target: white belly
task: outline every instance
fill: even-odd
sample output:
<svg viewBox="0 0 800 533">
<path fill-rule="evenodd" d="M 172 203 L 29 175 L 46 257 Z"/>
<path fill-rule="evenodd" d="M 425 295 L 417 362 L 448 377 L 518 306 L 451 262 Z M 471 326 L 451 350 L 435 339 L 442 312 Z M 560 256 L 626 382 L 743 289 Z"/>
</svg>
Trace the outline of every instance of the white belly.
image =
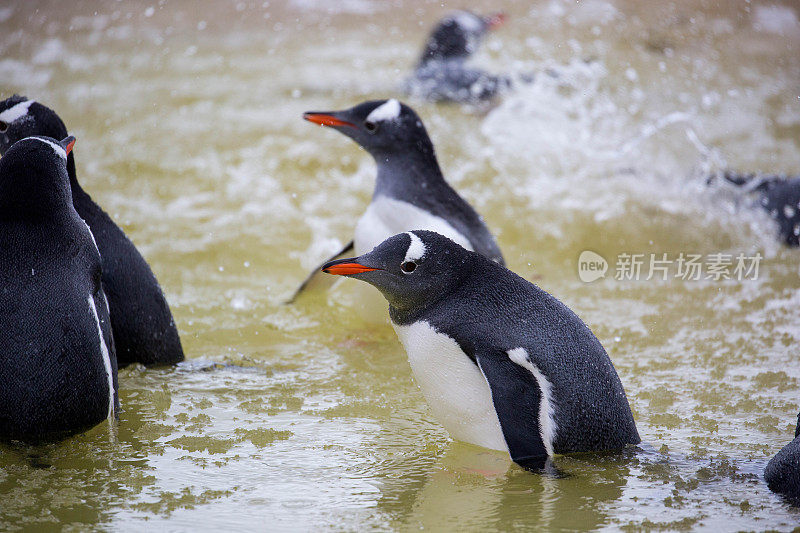
<svg viewBox="0 0 800 533">
<path fill-rule="evenodd" d="M 492 402 L 491 392 L 487 382 L 478 368 L 461 349 L 454 339 L 436 331 L 427 321 L 420 321 L 408 326 L 393 325 L 400 340 L 405 347 L 414 376 L 434 415 L 454 439 L 501 451 L 508 451 L 497 415 Z"/>
<path fill-rule="evenodd" d="M 378 197 L 372 201 L 356 225 L 354 240 L 355 251 L 358 256 L 370 251 L 376 246 L 393 235 L 413 230 L 427 230 L 434 231 L 452 240 L 468 250 L 474 250 L 468 239 L 445 220 L 429 213 L 409 203 L 385 197 Z"/>
</svg>

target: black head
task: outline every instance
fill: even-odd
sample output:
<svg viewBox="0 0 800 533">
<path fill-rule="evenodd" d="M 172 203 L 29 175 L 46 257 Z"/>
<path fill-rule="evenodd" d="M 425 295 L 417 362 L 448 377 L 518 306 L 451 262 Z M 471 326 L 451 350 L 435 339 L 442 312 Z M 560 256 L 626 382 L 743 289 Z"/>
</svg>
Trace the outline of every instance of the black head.
<svg viewBox="0 0 800 533">
<path fill-rule="evenodd" d="M 485 17 L 466 11 L 456 11 L 443 18 L 429 36 L 424 51 L 420 60 L 421 65 L 433 60 L 465 59 L 476 51 L 483 37 L 489 30 L 502 25 L 505 19 L 505 14 L 499 13 Z"/>
<path fill-rule="evenodd" d="M 60 141 L 44 136 L 24 138 L 12 145 L 0 160 L 0 218 L 9 219 L 23 219 L 54 216 L 64 212 L 64 208 L 71 206 L 72 200 L 66 164 L 68 156 L 75 142 L 75 138 L 70 136 Z"/>
<path fill-rule="evenodd" d="M 384 241 L 370 252 L 359 257 L 331 261 L 322 267 L 323 272 L 351 277 L 370 283 L 381 291 L 391 307 L 405 313 L 411 313 L 426 308 L 451 292 L 468 277 L 473 254 L 440 234 L 431 231 L 416 230 L 395 235 Z"/>
<path fill-rule="evenodd" d="M 4 155 L 7 150 L 16 142 L 27 137 L 42 136 L 58 139 L 64 139 L 68 134 L 67 129 L 62 121 L 54 111 L 37 102 L 20 95 L 15 95 L 0 102 L 0 155 Z"/>
<path fill-rule="evenodd" d="M 379 161 L 394 154 L 412 155 L 421 152 L 428 155 L 433 155 L 433 147 L 423 123 L 413 109 L 395 99 L 386 100 L 368 101 L 346 110 L 322 112 L 305 112 L 303 118 L 311 122 L 332 128 L 351 138 Z"/>
</svg>

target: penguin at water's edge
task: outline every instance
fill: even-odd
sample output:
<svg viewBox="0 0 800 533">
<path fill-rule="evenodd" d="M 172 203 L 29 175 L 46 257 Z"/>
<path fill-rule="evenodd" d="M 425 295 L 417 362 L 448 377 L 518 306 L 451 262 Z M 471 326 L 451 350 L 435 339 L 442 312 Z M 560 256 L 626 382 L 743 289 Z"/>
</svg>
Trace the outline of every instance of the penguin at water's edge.
<svg viewBox="0 0 800 533">
<path fill-rule="evenodd" d="M 449 14 L 438 23 L 427 39 L 425 47 L 412 75 L 404 82 L 404 91 L 411 96 L 434 101 L 446 101 L 468 103 L 478 103 L 492 100 L 512 85 L 507 77 L 493 75 L 475 68 L 470 68 L 465 65 L 468 58 L 475 52 L 486 33 L 502 25 L 506 21 L 503 12 L 483 17 L 468 11 L 459 10 Z"/>
<path fill-rule="evenodd" d="M 32 442 L 57 439 L 85 430 L 114 415 L 118 409 L 117 364 L 107 304 L 101 281 L 101 258 L 90 230 L 73 207 L 66 162 L 75 138 L 69 137 L 60 142 L 48 137 L 30 137 L 15 143 L 0 160 L 0 355 L 0 439 Z"/>
<path fill-rule="evenodd" d="M 70 153 L 66 162 L 74 208 L 89 226 L 96 240 L 103 262 L 103 286 L 108 300 L 120 367 L 136 362 L 148 365 L 171 364 L 183 361 L 184 355 L 177 328 L 166 300 L 154 274 L 135 246 L 114 222 L 81 187 L 76 178 L 74 155 Z M 35 101 L 16 95 L 0 102 L 0 154 L 4 154 L 13 143 L 25 137 L 39 135 L 61 138 L 68 134 L 63 122 L 54 111 Z"/>
<path fill-rule="evenodd" d="M 726 171 L 718 174 L 712 174 L 706 178 L 707 183 L 712 184 L 720 177 L 727 183 L 734 185 L 744 194 L 755 195 L 758 206 L 767 212 L 769 216 L 778 226 L 778 237 L 786 245 L 790 247 L 800 246 L 800 176 L 791 176 L 749 173 L 749 174 L 731 171 Z"/>
<path fill-rule="evenodd" d="M 512 459 L 524 466 L 539 466 L 553 454 L 621 449 L 641 442 L 622 384 L 606 352 L 587 326 L 560 301 L 498 264 L 433 232 L 416 230 L 392 237 L 361 257 L 333 261 L 323 266 L 326 273 L 356 277 L 377 287 L 389 302 L 391 321 L 408 354 L 414 375 L 434 414 L 455 439 L 510 453 Z"/>
<path fill-rule="evenodd" d="M 393 235 L 414 229 L 427 229 L 442 234 L 466 248 L 477 252 L 503 265 L 502 254 L 493 236 L 480 216 L 446 181 L 439 166 L 433 145 L 421 120 L 411 108 L 394 99 L 365 102 L 347 110 L 323 112 L 306 112 L 303 117 L 308 121 L 332 128 L 352 139 L 372 155 L 377 165 L 377 179 L 371 203 L 357 223 L 353 241 L 331 260 L 353 249 L 357 255 L 365 253 Z M 294 300 L 320 269 L 316 269 L 296 292 L 290 301 Z"/>
</svg>

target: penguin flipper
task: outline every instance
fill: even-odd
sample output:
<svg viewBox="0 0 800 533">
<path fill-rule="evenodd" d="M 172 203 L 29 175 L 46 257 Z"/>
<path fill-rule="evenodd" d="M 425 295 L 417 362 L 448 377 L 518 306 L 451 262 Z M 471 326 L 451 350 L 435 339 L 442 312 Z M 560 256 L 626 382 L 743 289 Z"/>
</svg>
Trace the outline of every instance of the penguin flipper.
<svg viewBox="0 0 800 533">
<path fill-rule="evenodd" d="M 314 269 L 313 269 L 293 294 L 284 304 L 293 304 L 309 287 L 321 272 L 321 268 L 328 262 L 340 258 L 346 254 L 351 253 L 354 249 L 354 240 L 351 240 L 336 254 L 322 262 Z"/>
<path fill-rule="evenodd" d="M 542 392 L 536 377 L 529 370 L 513 360 L 510 351 L 494 350 L 476 350 L 475 356 L 478 366 L 488 383 L 491 391 L 492 399 L 512 460 L 527 469 L 541 469 L 550 455 L 543 439 L 540 425 L 540 407 L 542 400 Z"/>
</svg>

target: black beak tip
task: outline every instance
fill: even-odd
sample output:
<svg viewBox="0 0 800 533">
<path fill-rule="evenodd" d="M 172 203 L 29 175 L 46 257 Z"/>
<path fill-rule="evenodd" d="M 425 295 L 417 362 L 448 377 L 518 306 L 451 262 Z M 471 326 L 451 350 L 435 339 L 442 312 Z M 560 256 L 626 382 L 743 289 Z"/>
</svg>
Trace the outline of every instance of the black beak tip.
<svg viewBox="0 0 800 533">
<path fill-rule="evenodd" d="M 69 135 L 63 139 L 59 142 L 59 145 L 66 150 L 69 146 L 75 143 L 76 139 L 74 136 Z"/>
</svg>

